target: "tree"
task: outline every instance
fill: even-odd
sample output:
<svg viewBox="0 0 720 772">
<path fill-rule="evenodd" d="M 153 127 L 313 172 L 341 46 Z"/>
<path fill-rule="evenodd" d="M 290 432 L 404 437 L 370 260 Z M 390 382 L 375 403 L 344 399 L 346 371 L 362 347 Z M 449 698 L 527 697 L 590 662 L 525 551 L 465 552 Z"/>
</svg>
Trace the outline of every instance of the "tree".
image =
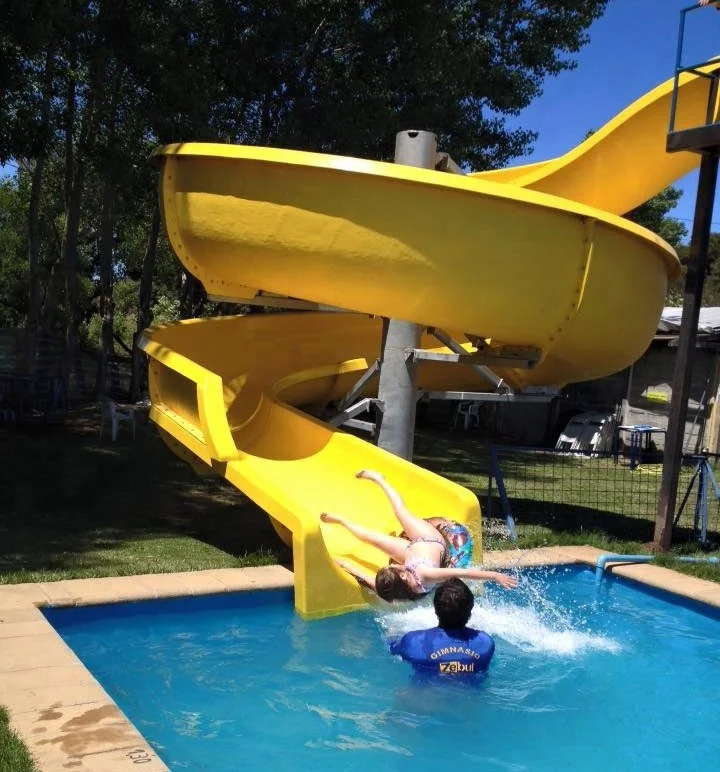
<svg viewBox="0 0 720 772">
<path fill-rule="evenodd" d="M 241 131 L 227 131 L 242 141 L 391 160 L 396 132 L 409 127 L 436 131 L 445 150 L 475 169 L 498 167 L 527 151 L 535 135 L 528 130 L 507 128 L 504 116 L 517 114 L 541 93 L 545 77 L 575 66 L 571 56 L 587 41 L 586 28 L 605 11 L 606 0 L 578 0 L 534 1 L 478 0 L 460 3 L 443 0 L 383 0 L 375 3 L 310 1 L 293 4 L 293 18 L 287 19 L 287 6 L 265 13 L 251 46 L 259 53 L 261 94 L 249 93 L 243 103 Z"/>
<path fill-rule="evenodd" d="M 720 233 L 711 233 L 708 248 L 708 257 L 705 282 L 703 291 L 702 306 L 720 306 Z M 678 250 L 678 254 L 682 267 L 681 279 L 673 286 L 672 305 L 683 306 L 686 269 L 689 257 L 689 245 L 682 245 Z"/>
<path fill-rule="evenodd" d="M 28 190 L 21 190 L 17 177 L 0 179 L 0 327 L 13 327 L 23 325 L 25 318 L 27 299 L 28 268 L 25 258 L 26 243 L 25 238 L 25 215 L 28 204 Z"/>
<path fill-rule="evenodd" d="M 682 195 L 682 191 L 671 185 L 649 200 L 625 215 L 625 217 L 647 228 L 657 234 L 677 250 L 687 235 L 687 228 L 681 221 L 670 216 L 670 212 L 676 207 Z"/>
<path fill-rule="evenodd" d="M 65 333 L 65 376 L 70 372 L 78 336 L 91 335 L 103 350 L 97 387 L 103 388 L 105 365 L 119 336 L 124 341 L 126 320 L 134 316 L 141 327 L 150 322 L 153 308 L 164 317 L 213 311 L 194 278 L 186 276 L 159 229 L 150 156 L 151 147 L 173 141 L 200 140 L 263 144 L 384 159 L 392 158 L 395 133 L 408 127 L 434 130 L 452 157 L 477 169 L 498 166 L 527 151 L 535 136 L 528 130 L 506 127 L 506 116 L 517 114 L 541 93 L 544 79 L 574 66 L 573 56 L 587 39 L 587 28 L 604 10 L 608 0 L 422 0 L 304 0 L 294 3 L 268 3 L 263 0 L 62 0 L 0 1 L 0 159 L 15 158 L 21 168 L 15 192 L 27 207 L 0 228 L 11 248 L 1 259 L 12 323 Z M 21 275 L 31 290 L 23 304 L 13 293 Z M 127 302 L 132 286 L 140 296 L 134 307 Z"/>
</svg>

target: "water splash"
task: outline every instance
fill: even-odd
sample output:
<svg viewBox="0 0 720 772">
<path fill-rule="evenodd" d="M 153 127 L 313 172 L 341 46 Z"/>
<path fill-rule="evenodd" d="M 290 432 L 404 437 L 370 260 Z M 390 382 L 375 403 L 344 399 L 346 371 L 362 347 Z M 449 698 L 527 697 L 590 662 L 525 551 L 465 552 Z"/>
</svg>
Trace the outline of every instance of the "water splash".
<svg viewBox="0 0 720 772">
<path fill-rule="evenodd" d="M 550 615 L 543 614 L 543 610 L 532 606 L 520 606 L 508 603 L 481 603 L 474 608 L 470 625 L 484 630 L 494 637 L 502 639 L 522 650 L 527 652 L 569 657 L 577 656 L 593 651 L 619 652 L 622 648 L 618 642 L 607 636 L 582 629 L 568 617 L 563 617 L 556 607 Z"/>
<path fill-rule="evenodd" d="M 608 636 L 593 631 L 588 620 L 582 618 L 581 609 L 576 608 L 571 612 L 552 602 L 532 580 L 523 578 L 519 589 L 511 595 L 503 593 L 502 597 L 492 594 L 477 595 L 469 626 L 489 632 L 495 639 L 500 639 L 525 652 L 563 657 L 575 657 L 594 651 L 619 652 L 622 648 L 619 643 Z M 437 620 L 430 599 L 401 610 L 379 615 L 377 620 L 387 636 L 401 635 L 411 630 L 424 629 L 436 626 Z"/>
<path fill-rule="evenodd" d="M 483 544 L 491 540 L 510 543 L 511 538 L 505 520 L 497 518 L 483 518 Z M 513 546 L 510 544 L 507 546 Z"/>
</svg>

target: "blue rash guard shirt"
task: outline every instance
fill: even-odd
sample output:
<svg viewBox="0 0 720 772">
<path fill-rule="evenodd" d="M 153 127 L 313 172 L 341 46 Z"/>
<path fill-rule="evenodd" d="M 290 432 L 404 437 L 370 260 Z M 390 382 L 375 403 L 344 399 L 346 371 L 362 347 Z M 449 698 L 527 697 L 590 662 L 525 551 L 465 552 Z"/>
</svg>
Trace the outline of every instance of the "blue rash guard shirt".
<svg viewBox="0 0 720 772">
<path fill-rule="evenodd" d="M 401 637 L 390 641 L 390 651 L 412 664 L 416 671 L 429 674 L 448 675 L 482 675 L 486 673 L 495 650 L 495 644 L 491 636 L 484 632 L 470 628 L 446 629 L 436 627 L 431 629 L 408 632 Z"/>
</svg>

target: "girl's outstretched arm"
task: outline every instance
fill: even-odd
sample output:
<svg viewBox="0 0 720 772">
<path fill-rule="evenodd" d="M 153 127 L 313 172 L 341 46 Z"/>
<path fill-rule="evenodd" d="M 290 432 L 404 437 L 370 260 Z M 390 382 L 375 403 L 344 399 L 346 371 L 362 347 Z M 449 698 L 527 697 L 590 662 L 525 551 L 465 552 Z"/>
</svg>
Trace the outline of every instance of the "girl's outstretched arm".
<svg viewBox="0 0 720 772">
<path fill-rule="evenodd" d="M 342 558 L 335 558 L 335 563 L 344 570 L 370 589 L 375 591 L 375 576 L 369 572 L 358 567 L 353 563 Z"/>
<path fill-rule="evenodd" d="M 490 571 L 473 568 L 434 568 L 423 566 L 418 566 L 416 570 L 422 579 L 436 582 L 440 582 L 451 578 L 470 579 L 493 581 L 499 584 L 506 589 L 513 589 L 517 587 L 518 581 L 515 577 L 509 574 L 495 571 Z"/>
<path fill-rule="evenodd" d="M 368 470 L 362 470 L 355 474 L 357 478 L 371 481 L 377 484 L 383 491 L 387 497 L 399 522 L 410 540 L 420 538 L 426 538 L 442 540 L 442 536 L 433 525 L 415 515 L 408 509 L 399 493 L 391 486 L 379 472 Z"/>
</svg>

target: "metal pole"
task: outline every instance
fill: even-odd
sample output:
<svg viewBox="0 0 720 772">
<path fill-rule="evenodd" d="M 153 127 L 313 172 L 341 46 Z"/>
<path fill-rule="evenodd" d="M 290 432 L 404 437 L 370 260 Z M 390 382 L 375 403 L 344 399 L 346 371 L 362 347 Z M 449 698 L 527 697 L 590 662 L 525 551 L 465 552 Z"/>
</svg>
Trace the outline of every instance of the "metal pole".
<svg viewBox="0 0 720 772">
<path fill-rule="evenodd" d="M 415 323 L 393 319 L 385 320 L 378 395 L 380 406 L 377 437 L 378 446 L 408 460 L 412 460 L 413 452 L 417 391 L 416 368 L 413 359 L 413 350 L 419 347 L 421 328 Z M 432 132 L 411 130 L 399 132 L 396 136 L 395 163 L 424 168 L 434 169 L 437 161 L 437 138 Z"/>
<path fill-rule="evenodd" d="M 702 156 L 686 279 L 682 318 L 675 365 L 670 411 L 665 446 L 662 479 L 654 535 L 655 546 L 661 550 L 667 550 L 671 544 L 673 523 L 687 414 L 687 407 L 696 342 L 697 328 L 707 265 L 708 249 L 718 169 L 718 152 L 705 152 Z"/>
</svg>

